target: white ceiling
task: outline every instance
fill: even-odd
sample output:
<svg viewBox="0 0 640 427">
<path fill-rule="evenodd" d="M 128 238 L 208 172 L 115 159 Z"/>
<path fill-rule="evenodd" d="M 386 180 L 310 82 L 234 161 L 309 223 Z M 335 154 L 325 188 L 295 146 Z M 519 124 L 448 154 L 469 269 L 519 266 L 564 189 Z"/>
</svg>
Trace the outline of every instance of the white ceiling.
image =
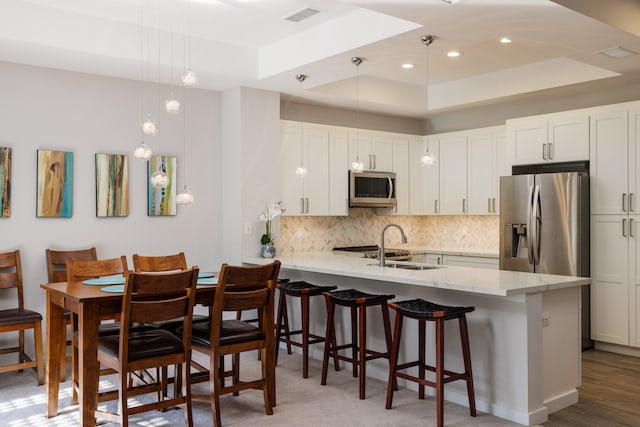
<svg viewBox="0 0 640 427">
<path fill-rule="evenodd" d="M 178 84 L 186 62 L 198 73 L 201 88 L 220 90 L 243 86 L 281 92 L 285 98 L 302 96 L 304 101 L 412 117 L 424 117 L 425 113 L 453 110 L 519 96 L 534 95 L 537 91 L 570 87 L 588 91 L 590 82 L 617 86 L 640 78 L 640 54 L 620 59 L 612 59 L 597 51 L 619 46 L 640 53 L 640 38 L 619 28 L 631 28 L 619 18 L 640 12 L 637 2 L 629 0 L 557 0 L 455 0 L 451 2 L 440 0 L 3 0 L 0 4 L 0 60 L 133 79 Z M 283 19 L 307 7 L 321 12 L 297 24 Z M 428 49 L 419 40 L 425 33 L 437 37 Z M 448 58 L 445 53 L 453 48 L 463 52 L 459 58 Z M 602 14 L 597 5 L 603 3 L 618 14 Z M 598 20 L 557 4 L 579 7 Z M 357 69 L 349 59 L 358 55 L 365 60 Z M 301 85 L 294 76 L 300 72 L 310 77 Z M 504 35 L 514 41 L 506 46 L 497 42 Z M 416 65 L 411 71 L 400 68 L 405 61 Z M 356 104 L 356 71 L 358 75 L 358 100 Z M 427 106 L 425 85 L 429 85 Z"/>
</svg>

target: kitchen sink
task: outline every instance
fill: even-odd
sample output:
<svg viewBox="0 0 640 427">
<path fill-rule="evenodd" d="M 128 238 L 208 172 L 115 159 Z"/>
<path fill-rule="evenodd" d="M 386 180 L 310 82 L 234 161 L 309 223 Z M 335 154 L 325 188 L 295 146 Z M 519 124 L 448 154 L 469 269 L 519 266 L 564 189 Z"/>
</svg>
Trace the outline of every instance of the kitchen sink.
<svg viewBox="0 0 640 427">
<path fill-rule="evenodd" d="M 438 265 L 431 264 L 417 263 L 397 261 L 387 261 L 384 267 L 392 268 L 412 270 L 426 270 L 442 268 L 442 266 Z M 370 265 L 379 266 L 379 264 L 368 264 Z"/>
</svg>

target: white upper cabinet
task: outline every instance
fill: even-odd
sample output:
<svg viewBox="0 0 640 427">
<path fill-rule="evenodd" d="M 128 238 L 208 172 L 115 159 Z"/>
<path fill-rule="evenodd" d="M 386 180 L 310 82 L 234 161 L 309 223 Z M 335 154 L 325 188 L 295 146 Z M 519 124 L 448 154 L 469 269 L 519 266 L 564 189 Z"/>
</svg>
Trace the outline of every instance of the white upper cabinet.
<svg viewBox="0 0 640 427">
<path fill-rule="evenodd" d="M 285 215 L 295 216 L 300 215 L 329 215 L 329 133 L 325 130 L 308 129 L 292 126 L 283 126 L 281 130 L 282 140 L 282 201 L 286 210 Z M 301 177 L 296 175 L 295 170 L 302 163 L 307 170 L 307 176 Z"/>
<path fill-rule="evenodd" d="M 423 166 L 419 159 L 428 151 L 439 158 L 439 144 L 437 139 L 429 141 L 426 136 L 420 140 L 414 139 L 409 142 L 409 168 L 410 180 L 409 213 L 412 215 L 430 215 L 437 214 L 439 209 L 439 162 L 437 161 L 431 167 Z"/>
<path fill-rule="evenodd" d="M 508 142 L 512 150 L 513 164 L 532 164 L 548 162 L 559 162 L 583 160 L 589 160 L 589 113 L 562 112 L 553 114 L 508 120 L 506 125 Z"/>
<path fill-rule="evenodd" d="M 410 174 L 408 165 L 409 159 L 409 140 L 402 138 L 393 138 L 393 164 L 392 171 L 396 173 L 396 193 L 397 205 L 393 210 L 393 214 L 400 215 L 409 215 L 410 191 Z"/>
<path fill-rule="evenodd" d="M 346 131 L 332 130 L 329 136 L 330 140 L 329 151 L 330 155 L 329 170 L 329 214 L 333 216 L 348 216 L 348 185 L 347 185 L 349 165 L 348 150 L 348 134 Z"/>
<path fill-rule="evenodd" d="M 445 215 L 459 215 L 468 213 L 467 187 L 467 138 L 465 134 L 456 132 L 457 133 L 443 134 L 437 136 L 440 154 L 439 158 L 440 186 L 440 214 Z M 428 139 L 433 140 L 430 136 Z"/>
<path fill-rule="evenodd" d="M 635 141 L 629 141 L 629 110 L 623 106 L 614 108 L 605 108 L 596 110 L 591 117 L 590 134 L 591 155 L 590 166 L 590 189 L 591 193 L 590 206 L 592 214 L 626 214 L 635 209 L 630 203 L 636 204 L 634 191 L 635 183 L 635 159 L 632 154 L 635 150 Z M 635 129 L 636 121 L 632 113 L 631 124 Z"/>
<path fill-rule="evenodd" d="M 389 137 L 380 136 L 364 131 L 350 132 L 349 143 L 349 162 L 351 163 L 357 160 L 363 163 L 364 170 L 381 171 L 388 172 L 393 170 L 393 139 Z"/>
</svg>

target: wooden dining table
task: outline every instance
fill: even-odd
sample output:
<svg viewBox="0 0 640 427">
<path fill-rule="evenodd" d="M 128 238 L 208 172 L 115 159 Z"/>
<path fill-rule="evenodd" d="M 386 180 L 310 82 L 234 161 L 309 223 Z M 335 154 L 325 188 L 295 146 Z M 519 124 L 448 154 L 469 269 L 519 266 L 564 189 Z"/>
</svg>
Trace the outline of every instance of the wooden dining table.
<svg viewBox="0 0 640 427">
<path fill-rule="evenodd" d="M 65 282 L 47 283 L 39 285 L 46 291 L 46 381 L 45 385 L 47 398 L 46 407 L 46 417 L 55 417 L 58 413 L 58 408 L 61 358 L 64 357 L 66 346 L 66 327 L 64 321 L 64 309 L 78 315 L 78 354 L 79 410 L 80 421 L 83 426 L 96 426 L 95 412 L 98 402 L 99 364 L 97 359 L 98 339 L 98 327 L 101 319 L 113 318 L 121 312 L 122 300 L 122 293 L 106 293 L 101 286 L 90 286 L 79 282 Z M 212 304 L 215 292 L 215 285 L 197 285 L 195 304 Z M 268 374 L 270 391 L 275 407 L 275 371 Z"/>
</svg>

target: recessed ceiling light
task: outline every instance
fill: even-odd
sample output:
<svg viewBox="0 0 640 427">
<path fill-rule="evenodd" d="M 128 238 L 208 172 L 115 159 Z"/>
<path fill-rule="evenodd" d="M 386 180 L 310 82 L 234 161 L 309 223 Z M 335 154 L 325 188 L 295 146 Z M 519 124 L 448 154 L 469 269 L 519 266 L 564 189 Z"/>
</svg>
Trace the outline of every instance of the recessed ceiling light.
<svg viewBox="0 0 640 427">
<path fill-rule="evenodd" d="M 449 57 L 458 57 L 462 54 L 458 51 L 451 51 L 447 53 L 448 58 Z"/>
<path fill-rule="evenodd" d="M 617 59 L 622 58 L 638 54 L 637 53 L 628 49 L 620 47 L 613 47 L 602 50 L 595 52 L 601 54 Z"/>
<path fill-rule="evenodd" d="M 402 68 L 405 69 L 410 69 L 414 68 L 414 64 L 408 63 L 404 63 L 403 65 L 402 63 Z"/>
<path fill-rule="evenodd" d="M 502 37 L 499 41 L 504 44 L 512 43 L 512 40 L 511 39 L 506 37 Z"/>
</svg>

